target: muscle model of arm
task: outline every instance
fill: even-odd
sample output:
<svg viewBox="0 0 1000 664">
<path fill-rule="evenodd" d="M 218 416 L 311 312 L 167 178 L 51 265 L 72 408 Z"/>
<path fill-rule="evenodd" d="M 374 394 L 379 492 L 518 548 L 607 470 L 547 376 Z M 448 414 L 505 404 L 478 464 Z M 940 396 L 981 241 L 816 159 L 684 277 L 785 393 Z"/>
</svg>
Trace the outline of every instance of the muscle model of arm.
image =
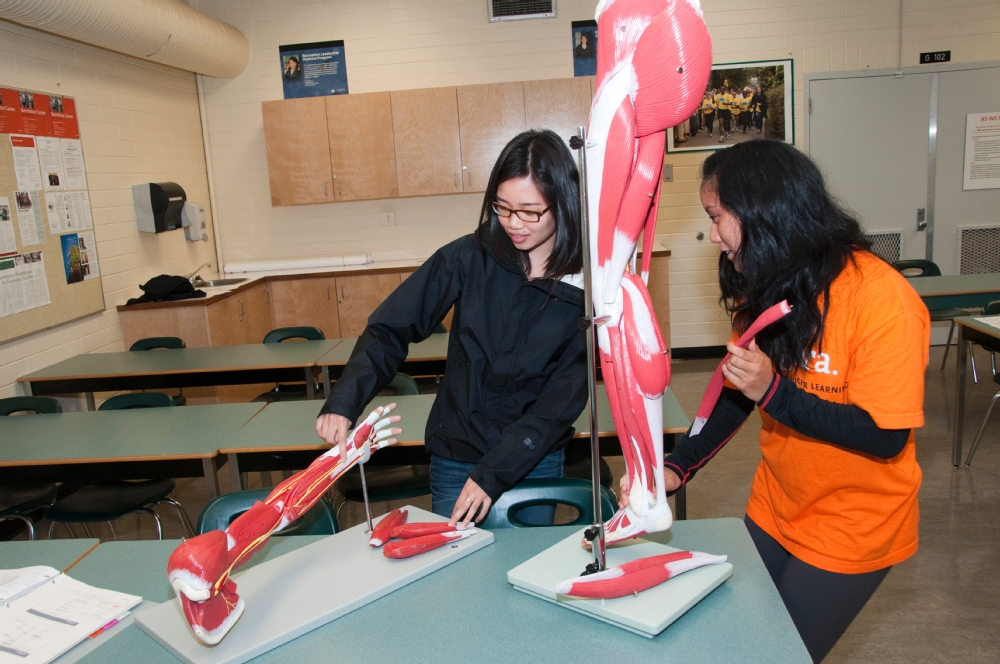
<svg viewBox="0 0 1000 664">
<path fill-rule="evenodd" d="M 358 463 L 367 461 L 371 452 L 392 444 L 402 429 L 389 427 L 401 418 L 388 416 L 395 404 L 375 409 L 348 437 L 345 458 L 341 459 L 338 445 L 319 457 L 307 468 L 279 484 L 263 502 L 257 502 L 246 512 L 234 520 L 226 530 L 212 531 L 185 541 L 171 553 L 167 566 L 168 580 L 180 598 L 185 616 L 197 638 L 208 646 L 219 643 L 242 615 L 245 605 L 236 592 L 236 584 L 229 578 L 234 570 L 248 561 L 268 540 L 273 533 L 285 527 L 307 512 L 343 473 Z"/>
<path fill-rule="evenodd" d="M 646 286 L 654 236 L 666 131 L 692 115 L 701 104 L 711 69 L 711 42 L 697 0 L 601 0 L 597 8 L 598 36 L 598 86 L 590 116 L 587 141 L 588 160 L 587 187 L 591 232 L 590 241 L 595 317 L 608 319 L 597 331 L 603 376 L 627 467 L 628 503 L 606 525 L 606 544 L 668 529 L 672 522 L 663 479 L 662 414 L 661 397 L 669 382 L 670 364 Z M 641 231 L 644 238 L 642 277 L 629 267 Z"/>
</svg>

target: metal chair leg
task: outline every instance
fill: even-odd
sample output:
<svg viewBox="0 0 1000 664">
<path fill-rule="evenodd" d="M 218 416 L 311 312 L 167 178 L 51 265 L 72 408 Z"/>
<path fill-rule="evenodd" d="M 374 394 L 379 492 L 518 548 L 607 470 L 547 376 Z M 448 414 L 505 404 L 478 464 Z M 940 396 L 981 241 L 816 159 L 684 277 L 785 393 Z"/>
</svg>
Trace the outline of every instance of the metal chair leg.
<svg viewBox="0 0 1000 664">
<path fill-rule="evenodd" d="M 112 535 L 114 541 L 117 541 L 117 534 L 112 522 L 110 521 L 107 522 L 111 531 Z"/>
<path fill-rule="evenodd" d="M 978 384 L 978 380 L 976 364 L 975 358 L 973 350 L 973 345 L 971 341 L 967 342 L 968 346 L 968 353 L 971 363 L 972 372 L 974 384 Z"/>
<path fill-rule="evenodd" d="M 946 344 L 946 347 L 942 362 L 940 369 L 944 370 L 946 363 L 956 323 L 954 319 L 952 319 L 948 337 Z"/>
<path fill-rule="evenodd" d="M 88 538 L 93 538 L 93 535 L 89 527 L 88 523 L 84 522 L 83 521 L 82 525 L 86 534 Z"/>
<path fill-rule="evenodd" d="M 171 505 L 178 514 L 186 532 L 189 537 L 195 537 L 195 532 L 181 504 L 175 500 L 169 497 L 168 497 L 160 501 Z"/>
<path fill-rule="evenodd" d="M 72 539 L 76 539 L 78 538 L 72 526 L 69 522 L 65 522 L 64 524 L 69 532 Z"/>
<path fill-rule="evenodd" d="M 34 523 L 29 517 L 17 514 L 11 514 L 0 518 L 0 521 L 7 519 L 16 519 L 24 522 L 27 527 L 29 536 L 29 541 L 34 541 L 35 537 Z"/>
<path fill-rule="evenodd" d="M 998 399 L 1000 399 L 1000 391 L 993 398 L 988 409 L 985 417 L 973 444 L 970 449 L 964 464 L 967 467 L 969 467 L 972 459 L 993 409 Z"/>
<path fill-rule="evenodd" d="M 53 541 L 54 537 L 54 533 L 57 522 L 53 521 L 50 525 L 48 535 L 48 539 Z"/>
<path fill-rule="evenodd" d="M 147 513 L 153 517 L 156 523 L 157 529 L 157 539 L 162 541 L 162 523 L 160 518 L 156 512 L 149 508 L 142 508 L 142 509 L 137 511 L 137 512 L 141 511 Z"/>
</svg>

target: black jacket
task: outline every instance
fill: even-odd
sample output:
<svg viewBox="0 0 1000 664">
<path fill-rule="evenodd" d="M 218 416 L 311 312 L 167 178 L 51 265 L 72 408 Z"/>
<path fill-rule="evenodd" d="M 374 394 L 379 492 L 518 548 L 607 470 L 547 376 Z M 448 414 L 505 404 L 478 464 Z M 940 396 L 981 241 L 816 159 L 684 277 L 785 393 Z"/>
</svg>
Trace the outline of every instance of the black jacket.
<svg viewBox="0 0 1000 664">
<path fill-rule="evenodd" d="M 427 422 L 425 445 L 429 453 L 457 461 L 476 464 L 469 476 L 494 500 L 530 472 L 544 456 L 565 446 L 574 433 L 572 425 L 587 403 L 585 334 L 577 325 L 583 313 L 584 292 L 568 282 L 545 279 L 528 280 L 520 266 L 500 264 L 488 249 L 480 247 L 474 235 L 467 235 L 441 248 L 399 286 L 372 314 L 347 366 L 319 414 L 335 413 L 357 422 L 363 408 L 390 382 L 407 356 L 408 344 L 426 339 L 455 305 L 446 370 Z"/>
</svg>

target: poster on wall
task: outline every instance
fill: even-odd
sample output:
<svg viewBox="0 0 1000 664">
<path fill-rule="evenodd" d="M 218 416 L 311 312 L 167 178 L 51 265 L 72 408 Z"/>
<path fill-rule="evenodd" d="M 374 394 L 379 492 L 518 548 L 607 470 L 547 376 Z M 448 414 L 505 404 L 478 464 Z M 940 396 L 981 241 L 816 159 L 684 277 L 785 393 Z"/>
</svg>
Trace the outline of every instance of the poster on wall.
<svg viewBox="0 0 1000 664">
<path fill-rule="evenodd" d="M 20 102 L 18 93 L 14 90 L 6 88 L 0 88 L 0 133 L 14 134 L 23 132 L 23 125 L 20 110 Z"/>
<path fill-rule="evenodd" d="M 963 190 L 970 190 L 1000 188 L 1000 112 L 967 114 Z"/>
<path fill-rule="evenodd" d="M 42 182 L 34 136 L 11 135 L 10 139 L 12 147 L 17 187 L 20 190 L 28 190 L 33 191 L 42 189 Z"/>
<path fill-rule="evenodd" d="M 74 233 L 60 236 L 62 250 L 63 262 L 66 278 L 66 284 L 81 283 L 84 279 L 83 267 L 78 235 Z"/>
<path fill-rule="evenodd" d="M 0 197 L 0 256 L 12 255 L 17 253 L 16 237 L 14 231 L 9 201 L 7 197 Z"/>
<path fill-rule="evenodd" d="M 46 190 L 64 190 L 64 178 L 59 138 L 37 137 L 35 142 L 42 176 L 43 185 Z"/>
<path fill-rule="evenodd" d="M 51 302 L 45 274 L 42 252 L 38 251 L 17 255 L 7 258 L 0 259 L 0 317 L 13 315 L 23 311 L 47 305 Z"/>
<path fill-rule="evenodd" d="M 21 90 L 19 91 L 20 107 L 24 133 L 39 136 L 50 136 L 52 131 L 52 122 L 49 96 L 44 94 Z"/>
<path fill-rule="evenodd" d="M 279 46 L 280 62 L 282 72 L 284 99 L 348 94 L 348 87 L 344 44 L 343 40 L 286 45 Z"/>
<path fill-rule="evenodd" d="M 714 64 L 700 107 L 691 117 L 667 133 L 667 152 L 678 152 L 716 150 L 757 138 L 770 138 L 794 144 L 794 124 L 792 120 L 793 98 L 793 80 L 792 59 L 782 60 Z"/>
<path fill-rule="evenodd" d="M 22 244 L 26 246 L 45 244 L 44 229 L 39 200 L 38 192 L 14 191 L 16 215 L 17 214 Z"/>
<path fill-rule="evenodd" d="M 50 104 L 52 135 L 55 137 L 73 139 L 79 139 L 80 137 L 75 106 L 75 101 L 71 98 L 56 96 L 50 96 Z"/>
<path fill-rule="evenodd" d="M 573 21 L 571 25 L 572 33 L 573 59 L 574 73 L 575 77 L 596 75 L 597 63 L 597 23 L 594 19 L 584 21 Z"/>
</svg>

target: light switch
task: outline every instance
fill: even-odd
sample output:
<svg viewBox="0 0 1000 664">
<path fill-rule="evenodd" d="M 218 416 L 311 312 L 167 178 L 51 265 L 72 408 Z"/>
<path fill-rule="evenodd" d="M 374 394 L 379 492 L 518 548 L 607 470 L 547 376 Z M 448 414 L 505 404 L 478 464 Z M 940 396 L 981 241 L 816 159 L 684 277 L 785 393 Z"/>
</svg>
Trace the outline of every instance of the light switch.
<svg viewBox="0 0 1000 664">
<path fill-rule="evenodd" d="M 394 212 L 382 212 L 382 221 L 384 225 L 390 226 L 395 225 L 395 219 Z"/>
<path fill-rule="evenodd" d="M 663 167 L 662 182 L 673 182 L 673 164 L 664 164 Z"/>
</svg>

